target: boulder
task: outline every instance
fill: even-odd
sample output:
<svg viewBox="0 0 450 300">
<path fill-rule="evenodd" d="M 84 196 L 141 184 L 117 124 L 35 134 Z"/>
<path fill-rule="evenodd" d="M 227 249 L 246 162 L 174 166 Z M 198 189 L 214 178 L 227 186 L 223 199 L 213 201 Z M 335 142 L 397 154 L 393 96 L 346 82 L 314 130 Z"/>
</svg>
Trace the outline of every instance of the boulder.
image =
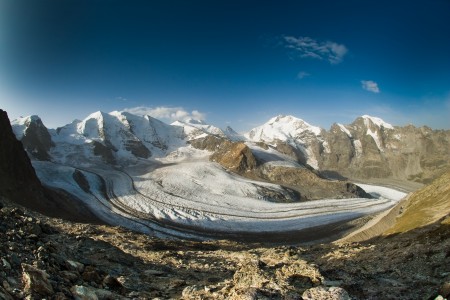
<svg viewBox="0 0 450 300">
<path fill-rule="evenodd" d="M 49 275 L 44 271 L 34 267 L 34 266 L 22 263 L 22 278 L 25 286 L 24 288 L 25 292 L 31 294 L 36 293 L 43 296 L 51 295 L 54 293 L 53 288 L 49 281 Z"/>
<path fill-rule="evenodd" d="M 337 287 L 330 287 L 328 288 L 320 286 L 321 287 L 317 287 L 311 288 L 305 291 L 302 295 L 302 299 L 307 300 L 327 299 L 328 300 L 350 300 L 350 298 L 347 292 L 343 288 Z"/>
</svg>

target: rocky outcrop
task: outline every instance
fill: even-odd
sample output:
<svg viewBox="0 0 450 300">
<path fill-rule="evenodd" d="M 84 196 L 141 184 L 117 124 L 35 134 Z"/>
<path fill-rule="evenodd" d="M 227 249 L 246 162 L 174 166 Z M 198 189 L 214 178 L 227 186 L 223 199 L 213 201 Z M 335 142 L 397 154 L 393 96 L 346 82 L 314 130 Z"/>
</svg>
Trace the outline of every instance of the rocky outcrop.
<svg viewBox="0 0 450 300">
<path fill-rule="evenodd" d="M 243 173 L 248 172 L 254 169 L 258 166 L 258 163 L 250 148 L 242 142 L 234 142 L 223 138 L 209 135 L 209 136 L 189 141 L 189 144 L 198 149 L 210 151 L 214 153 L 210 156 L 210 160 L 218 163 L 225 167 L 225 168 L 237 173 Z"/>
<path fill-rule="evenodd" d="M 346 198 L 353 198 L 358 197 L 367 198 L 371 198 L 371 196 L 358 186 L 350 182 L 324 179 L 305 167 L 306 168 L 295 168 L 289 167 L 264 165 L 258 169 L 257 173 L 258 177 L 266 180 L 275 183 L 292 188 L 300 192 L 302 200 L 328 199 L 333 198 L 337 199 Z"/>
<path fill-rule="evenodd" d="M 210 160 L 217 162 L 226 168 L 234 172 L 240 173 L 244 173 L 253 170 L 257 167 L 257 160 L 248 146 L 241 142 L 232 142 L 222 147 L 212 155 L 211 154 Z"/>
<path fill-rule="evenodd" d="M 194 139 L 187 142 L 188 144 L 192 145 L 196 149 L 212 151 L 213 152 L 218 150 L 222 147 L 228 147 L 233 144 L 232 143 L 232 142 L 226 139 L 219 137 L 211 135 L 209 135 L 203 138 Z"/>
</svg>

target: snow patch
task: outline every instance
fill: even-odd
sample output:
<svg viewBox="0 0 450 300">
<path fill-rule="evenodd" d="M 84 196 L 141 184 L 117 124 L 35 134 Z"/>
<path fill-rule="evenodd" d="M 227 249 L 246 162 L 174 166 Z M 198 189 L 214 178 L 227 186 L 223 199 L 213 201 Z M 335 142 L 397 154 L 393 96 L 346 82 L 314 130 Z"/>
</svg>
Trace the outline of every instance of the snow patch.
<svg viewBox="0 0 450 300">
<path fill-rule="evenodd" d="M 382 148 L 381 142 L 380 140 L 377 132 L 371 131 L 371 130 L 369 127 L 367 130 L 367 135 L 370 135 L 372 137 L 376 144 L 379 150 L 382 152 L 385 151 Z"/>
<path fill-rule="evenodd" d="M 353 140 L 353 144 L 355 149 L 356 155 L 357 157 L 361 157 L 363 153 L 362 144 L 360 140 Z"/>
<path fill-rule="evenodd" d="M 383 127 L 387 129 L 394 129 L 394 127 L 390 124 L 381 119 L 381 118 L 369 116 L 370 115 L 363 115 L 362 117 L 364 120 L 366 127 L 368 127 L 370 126 L 369 121 L 371 121 L 371 122 L 379 127 Z"/>
<path fill-rule="evenodd" d="M 350 132 L 343 124 L 337 123 L 337 124 L 341 130 L 342 131 L 347 134 L 347 136 L 351 138 L 352 136 Z"/>
</svg>

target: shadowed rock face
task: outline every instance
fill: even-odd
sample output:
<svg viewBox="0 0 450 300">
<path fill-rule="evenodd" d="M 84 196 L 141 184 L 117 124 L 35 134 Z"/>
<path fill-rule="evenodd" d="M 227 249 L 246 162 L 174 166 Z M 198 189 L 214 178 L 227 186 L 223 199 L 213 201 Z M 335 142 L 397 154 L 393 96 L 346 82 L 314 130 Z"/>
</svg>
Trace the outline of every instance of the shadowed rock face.
<svg viewBox="0 0 450 300">
<path fill-rule="evenodd" d="M 6 112 L 0 109 L 0 189 L 1 195 L 20 200 L 20 199 L 28 197 L 34 197 L 38 199 L 43 196 L 43 190 L 40 182 L 32 166 L 29 158 L 21 142 L 17 140 L 12 130 L 8 116 Z"/>
<path fill-rule="evenodd" d="M 21 141 L 24 147 L 30 155 L 39 160 L 50 160 L 49 150 L 54 146 L 49 133 L 48 130 L 39 118 L 31 120 L 27 127 L 23 137 Z"/>
<path fill-rule="evenodd" d="M 103 161 L 109 164 L 115 164 L 116 162 L 114 155 L 113 148 L 109 147 L 108 147 L 97 141 L 93 141 L 92 143 L 93 147 L 93 151 L 94 155 L 101 156 Z"/>
</svg>

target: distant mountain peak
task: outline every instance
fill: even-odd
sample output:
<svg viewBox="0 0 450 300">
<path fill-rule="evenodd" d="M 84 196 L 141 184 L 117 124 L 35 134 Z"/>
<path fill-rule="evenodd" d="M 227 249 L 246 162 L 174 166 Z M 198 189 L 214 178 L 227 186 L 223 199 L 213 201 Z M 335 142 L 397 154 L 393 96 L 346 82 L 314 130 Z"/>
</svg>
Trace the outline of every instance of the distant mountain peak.
<svg viewBox="0 0 450 300">
<path fill-rule="evenodd" d="M 303 120 L 290 115 L 279 115 L 270 119 L 269 121 L 262 125 L 253 129 L 245 135 L 251 140 L 260 139 L 267 141 L 271 141 L 275 139 L 284 140 L 282 141 L 307 133 L 311 133 L 316 136 L 320 136 L 322 131 L 321 127 L 314 126 L 308 123 Z"/>
<path fill-rule="evenodd" d="M 40 117 L 36 115 L 32 115 L 24 117 L 20 117 L 10 122 L 13 127 L 13 131 L 17 139 L 20 140 L 22 139 L 26 132 L 26 131 L 31 124 L 33 124 L 38 127 L 45 127 Z"/>
<path fill-rule="evenodd" d="M 203 120 L 198 119 L 188 118 L 181 122 L 189 124 L 203 125 L 207 125 L 206 124 Z"/>
<path fill-rule="evenodd" d="M 386 122 L 380 118 L 367 115 L 360 116 L 364 121 L 365 126 L 368 127 L 370 126 L 370 122 L 371 123 L 379 127 L 383 127 L 386 129 L 394 129 L 393 125 L 390 124 Z"/>
</svg>

